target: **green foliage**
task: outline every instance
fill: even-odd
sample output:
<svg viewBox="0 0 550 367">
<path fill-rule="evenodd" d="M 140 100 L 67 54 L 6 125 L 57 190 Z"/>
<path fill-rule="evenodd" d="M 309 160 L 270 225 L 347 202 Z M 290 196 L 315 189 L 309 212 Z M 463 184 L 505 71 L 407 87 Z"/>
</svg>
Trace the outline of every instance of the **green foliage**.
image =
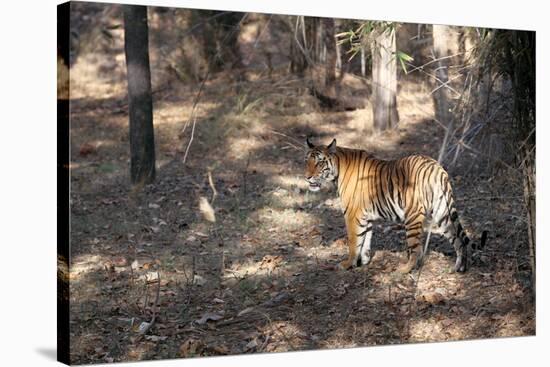
<svg viewBox="0 0 550 367">
<path fill-rule="evenodd" d="M 350 56 L 349 61 L 370 41 L 371 41 L 374 34 L 381 34 L 389 30 L 395 29 L 395 23 L 382 21 L 355 21 L 357 28 L 342 32 L 336 35 L 337 41 L 339 45 L 343 45 L 347 44 L 349 48 L 347 52 Z"/>
<path fill-rule="evenodd" d="M 375 42 L 375 38 L 385 33 L 393 33 L 393 37 L 400 24 L 396 22 L 380 21 L 356 21 L 357 27 L 336 35 L 338 45 L 346 45 L 349 47 L 346 53 L 350 55 L 348 61 L 353 59 L 361 49 L 367 48 Z M 393 55 L 400 65 L 405 73 L 407 73 L 406 63 L 409 63 L 414 60 L 413 57 L 402 51 L 397 50 Z"/>
<path fill-rule="evenodd" d="M 413 61 L 414 59 L 413 57 L 401 51 L 397 50 L 395 56 L 399 62 L 404 72 L 407 73 L 406 63 L 409 63 Z"/>
</svg>

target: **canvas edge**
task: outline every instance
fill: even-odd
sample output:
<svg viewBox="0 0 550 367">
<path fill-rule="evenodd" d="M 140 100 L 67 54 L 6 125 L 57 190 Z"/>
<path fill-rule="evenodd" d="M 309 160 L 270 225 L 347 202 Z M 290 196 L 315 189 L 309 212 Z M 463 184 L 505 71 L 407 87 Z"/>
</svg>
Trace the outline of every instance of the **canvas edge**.
<svg viewBox="0 0 550 367">
<path fill-rule="evenodd" d="M 69 58 L 70 38 L 70 1 L 57 5 L 57 59 L 65 60 L 63 64 L 57 63 L 57 218 L 57 316 L 57 361 L 70 365 L 70 356 L 69 281 L 70 237 L 69 204 L 70 174 L 69 169 L 69 91 L 66 87 L 69 83 L 69 68 L 62 70 Z"/>
</svg>

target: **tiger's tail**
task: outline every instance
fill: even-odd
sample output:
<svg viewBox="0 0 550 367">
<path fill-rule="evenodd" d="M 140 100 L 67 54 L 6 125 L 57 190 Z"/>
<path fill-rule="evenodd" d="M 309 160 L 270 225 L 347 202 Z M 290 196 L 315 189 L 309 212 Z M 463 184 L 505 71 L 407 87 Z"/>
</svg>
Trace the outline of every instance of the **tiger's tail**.
<svg viewBox="0 0 550 367">
<path fill-rule="evenodd" d="M 471 241 L 463 227 L 458 217 L 457 211 L 453 207 L 450 214 L 451 224 L 448 228 L 446 237 L 450 239 L 452 244 L 455 249 L 457 256 L 456 262 L 454 268 L 455 271 L 462 272 L 467 271 L 469 261 L 468 250 L 470 247 L 473 251 L 480 250 L 485 246 L 487 239 L 488 233 L 486 230 L 482 231 L 479 241 Z"/>
<path fill-rule="evenodd" d="M 488 231 L 483 230 L 478 242 L 471 241 L 464 228 L 459 218 L 458 212 L 455 205 L 452 188 L 447 175 L 446 171 L 442 181 L 444 188 L 442 194 L 444 204 L 448 213 L 448 217 L 445 215 L 439 224 L 450 219 L 450 225 L 447 225 L 448 231 L 447 229 L 449 240 L 453 237 L 458 237 L 463 247 L 467 248 L 469 244 L 472 250 L 480 250 L 484 248 L 488 237 Z"/>
<path fill-rule="evenodd" d="M 474 250 L 480 250 L 484 248 L 486 244 L 488 235 L 488 230 L 483 230 L 479 239 L 476 243 L 475 241 L 471 241 L 459 219 L 457 212 L 453 204 L 451 209 L 450 218 L 452 223 L 452 227 L 456 229 L 456 235 L 460 240 L 464 246 L 469 246 Z"/>
</svg>

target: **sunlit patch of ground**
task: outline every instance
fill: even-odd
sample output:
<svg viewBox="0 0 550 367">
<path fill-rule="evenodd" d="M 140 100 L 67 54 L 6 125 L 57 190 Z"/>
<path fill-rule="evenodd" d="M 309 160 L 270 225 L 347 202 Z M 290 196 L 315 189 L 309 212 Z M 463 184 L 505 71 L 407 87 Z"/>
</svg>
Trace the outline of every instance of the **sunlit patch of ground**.
<svg viewBox="0 0 550 367">
<path fill-rule="evenodd" d="M 72 281 L 76 281 L 87 275 L 88 273 L 102 269 L 104 265 L 103 264 L 105 260 L 101 255 L 96 255 L 84 254 L 71 259 L 72 261 L 70 268 L 70 277 Z"/>
<path fill-rule="evenodd" d="M 74 99 L 83 99 L 96 100 L 112 98 L 126 93 L 126 87 L 125 72 L 126 68 L 124 54 L 119 54 L 113 59 L 110 58 L 106 59 L 97 54 L 91 54 L 80 57 L 70 70 L 70 96 Z M 110 72 L 102 72 L 101 69 L 105 67 L 105 63 L 110 63 Z M 113 82 L 113 77 L 119 79 Z"/>
</svg>

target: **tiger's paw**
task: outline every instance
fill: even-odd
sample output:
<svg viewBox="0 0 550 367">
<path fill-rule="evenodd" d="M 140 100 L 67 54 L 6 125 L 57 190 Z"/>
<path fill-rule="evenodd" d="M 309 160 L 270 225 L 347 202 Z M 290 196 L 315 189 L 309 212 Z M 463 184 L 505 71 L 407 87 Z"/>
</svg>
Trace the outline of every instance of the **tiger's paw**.
<svg viewBox="0 0 550 367">
<path fill-rule="evenodd" d="M 346 270 L 350 269 L 353 265 L 349 260 L 345 260 L 345 261 L 340 262 L 337 267 L 338 270 Z"/>
<path fill-rule="evenodd" d="M 403 274 L 410 273 L 416 265 L 417 261 L 417 256 L 411 254 L 411 255 L 408 260 L 407 263 L 401 265 L 397 268 L 397 272 Z"/>
<path fill-rule="evenodd" d="M 410 265 L 409 263 L 401 265 L 397 268 L 397 272 L 402 274 L 406 274 L 410 272 L 414 267 L 414 265 Z"/>
<path fill-rule="evenodd" d="M 453 269 L 454 270 L 453 272 L 463 273 L 464 272 L 467 270 L 467 265 L 465 260 L 459 257 L 456 262 Z"/>
<path fill-rule="evenodd" d="M 361 266 L 365 267 L 369 265 L 373 257 L 371 252 L 369 250 L 366 254 L 362 255 L 358 258 L 358 262 L 357 266 Z"/>
</svg>

